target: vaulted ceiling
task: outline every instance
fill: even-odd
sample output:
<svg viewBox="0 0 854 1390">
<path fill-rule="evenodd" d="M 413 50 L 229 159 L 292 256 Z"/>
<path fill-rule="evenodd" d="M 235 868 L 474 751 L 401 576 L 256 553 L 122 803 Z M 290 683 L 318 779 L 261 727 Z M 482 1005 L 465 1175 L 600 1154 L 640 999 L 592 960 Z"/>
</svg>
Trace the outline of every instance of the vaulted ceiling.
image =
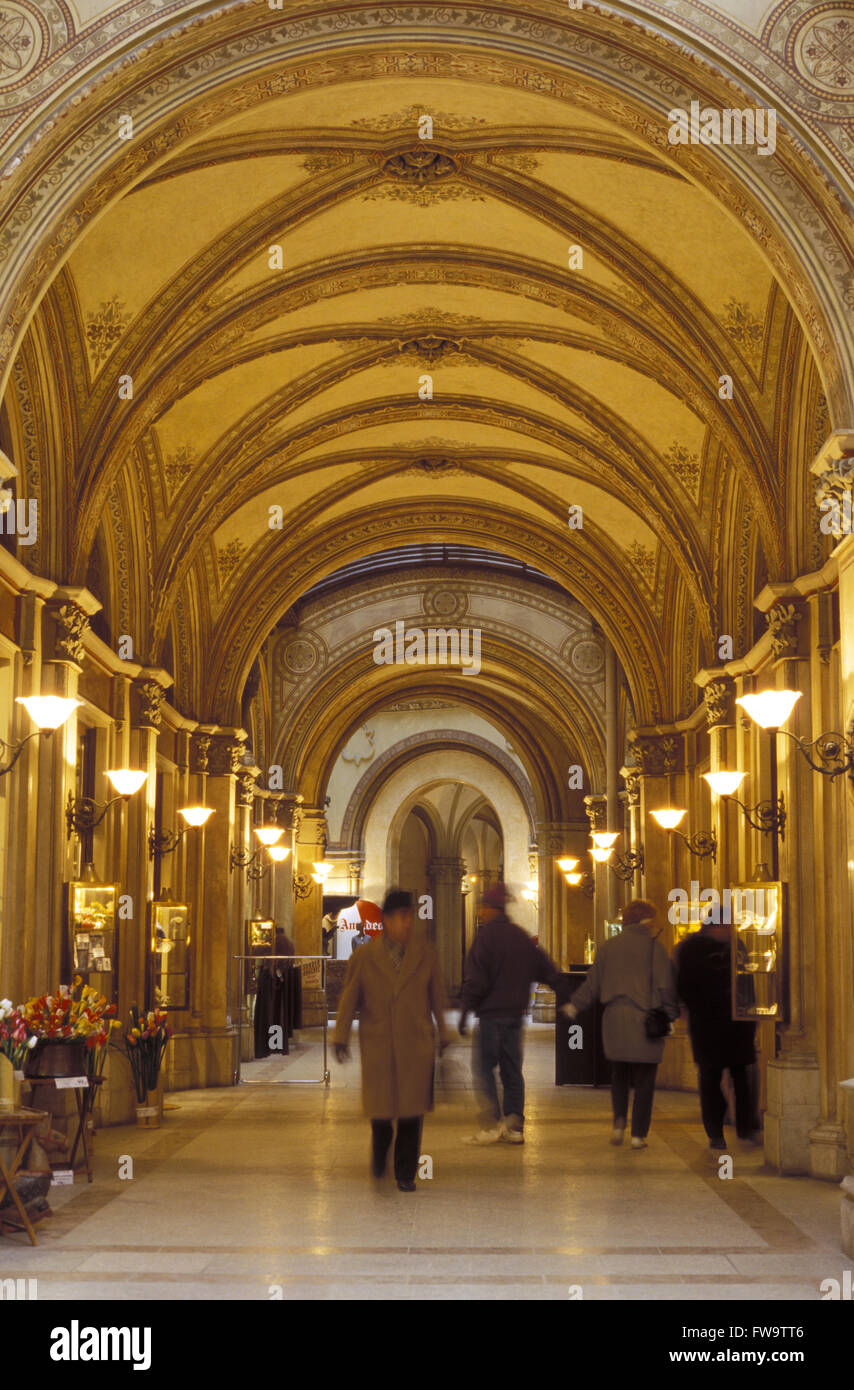
<svg viewBox="0 0 854 1390">
<path fill-rule="evenodd" d="M 31 323 L 5 404 L 24 484 L 38 489 L 38 459 L 47 460 L 70 534 L 45 533 L 25 560 L 42 573 L 92 587 L 104 603 L 111 640 L 130 632 L 141 659 L 173 668 L 178 706 L 202 719 L 236 720 L 245 677 L 272 627 L 311 585 L 357 555 L 434 539 L 498 549 L 539 568 L 586 606 L 615 644 L 642 721 L 678 717 L 697 703 L 692 678 L 727 633 L 741 651 L 753 642 L 753 595 L 762 582 L 820 563 L 824 547 L 802 495 L 804 470 L 827 429 L 819 373 L 785 291 L 753 241 L 719 198 L 613 119 L 547 95 L 437 76 L 393 77 L 296 90 L 213 124 L 127 188 L 91 225 L 58 272 Z"/>
</svg>

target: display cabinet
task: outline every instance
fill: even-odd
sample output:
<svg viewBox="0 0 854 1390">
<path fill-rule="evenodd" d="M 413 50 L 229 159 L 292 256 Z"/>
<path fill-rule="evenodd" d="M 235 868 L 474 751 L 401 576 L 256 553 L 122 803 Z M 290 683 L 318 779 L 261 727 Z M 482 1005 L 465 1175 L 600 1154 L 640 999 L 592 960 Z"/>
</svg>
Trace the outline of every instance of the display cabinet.
<svg viewBox="0 0 854 1390">
<path fill-rule="evenodd" d="M 733 948 L 731 953 L 732 1015 L 735 1020 L 785 1019 L 786 995 L 784 935 L 785 900 L 784 885 L 773 880 L 733 885 L 730 891 L 730 906 L 733 934 Z"/>
<path fill-rule="evenodd" d="M 117 1003 L 118 955 L 117 910 L 119 884 L 101 884 L 88 881 L 71 881 L 66 886 L 66 898 L 67 946 L 71 976 L 79 975 L 85 984 L 94 988 L 111 1003 Z"/>
<path fill-rule="evenodd" d="M 186 904 L 163 901 L 149 903 L 151 949 L 153 966 L 153 1002 L 155 1006 L 174 1010 L 187 1009 L 190 1004 L 189 988 L 190 946 L 189 912 Z"/>
<path fill-rule="evenodd" d="M 274 954 L 275 948 L 275 923 L 273 919 L 264 919 L 256 918 L 246 920 L 246 955 L 262 957 Z M 249 995 L 254 995 L 257 989 L 259 965 L 248 960 L 245 975 L 245 992 Z"/>
</svg>

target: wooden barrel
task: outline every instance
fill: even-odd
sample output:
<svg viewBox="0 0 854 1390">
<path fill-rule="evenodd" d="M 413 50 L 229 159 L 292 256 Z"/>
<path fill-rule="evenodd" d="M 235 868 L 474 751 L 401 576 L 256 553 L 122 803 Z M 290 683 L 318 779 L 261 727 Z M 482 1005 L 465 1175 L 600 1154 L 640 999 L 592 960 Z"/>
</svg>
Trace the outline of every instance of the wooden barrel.
<svg viewBox="0 0 854 1390">
<path fill-rule="evenodd" d="M 40 1040 L 27 1056 L 25 1063 L 25 1073 L 30 1076 L 47 1077 L 74 1077 L 87 1075 L 86 1042 L 80 1039 L 54 1040 Z"/>
</svg>

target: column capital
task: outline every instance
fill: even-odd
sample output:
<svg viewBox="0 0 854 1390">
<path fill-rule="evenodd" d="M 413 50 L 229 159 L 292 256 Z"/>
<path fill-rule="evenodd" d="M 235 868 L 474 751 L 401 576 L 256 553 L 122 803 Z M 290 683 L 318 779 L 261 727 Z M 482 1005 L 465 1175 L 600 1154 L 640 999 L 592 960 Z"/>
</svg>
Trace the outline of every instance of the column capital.
<svg viewBox="0 0 854 1390">
<path fill-rule="evenodd" d="M 136 701 L 136 723 L 138 727 L 159 730 L 162 722 L 162 706 L 166 693 L 162 684 L 147 673 L 144 677 L 132 683 Z"/>
<path fill-rule="evenodd" d="M 242 769 L 241 759 L 243 755 L 246 736 L 243 730 L 212 734 L 208 756 L 208 774 L 214 776 L 237 775 Z"/>
<path fill-rule="evenodd" d="M 237 792 L 236 798 L 238 806 L 251 808 L 254 803 L 256 792 L 256 782 L 261 770 L 256 767 L 242 769 L 238 775 Z"/>
<path fill-rule="evenodd" d="M 591 832 L 607 829 L 607 796 L 603 794 L 588 794 L 583 798 Z"/>
<path fill-rule="evenodd" d="M 734 681 L 728 676 L 723 675 L 706 683 L 703 694 L 708 729 L 734 725 Z"/>
<path fill-rule="evenodd" d="M 806 609 L 803 603 L 788 599 L 778 602 L 766 610 L 765 615 L 774 659 L 779 660 L 797 657 L 799 653 L 799 640 L 798 627 L 805 615 Z"/>
<path fill-rule="evenodd" d="M 628 807 L 633 808 L 639 804 L 640 796 L 640 771 L 634 764 L 619 768 L 619 775 L 623 778 L 625 785 L 625 796 Z"/>
<path fill-rule="evenodd" d="M 66 598 L 62 603 L 48 607 L 55 624 L 53 651 L 53 661 L 66 662 L 81 667 L 85 656 L 85 637 L 90 625 L 90 617 L 85 608 L 78 603 Z"/>
<path fill-rule="evenodd" d="M 577 821 L 537 821 L 535 826 L 536 838 L 536 853 L 540 855 L 544 854 L 559 855 L 565 853 L 570 847 L 569 843 L 570 837 L 577 835 L 579 830 L 586 830 L 584 823 Z"/>
<path fill-rule="evenodd" d="M 679 772 L 683 769 L 683 743 L 681 737 L 673 732 L 648 734 L 635 731 L 630 738 L 630 751 L 634 759 L 637 770 L 641 777 L 666 775 Z"/>
<path fill-rule="evenodd" d="M 197 732 L 192 735 L 190 750 L 190 764 L 191 772 L 198 774 L 208 773 L 209 753 L 211 742 L 211 735 Z"/>
</svg>

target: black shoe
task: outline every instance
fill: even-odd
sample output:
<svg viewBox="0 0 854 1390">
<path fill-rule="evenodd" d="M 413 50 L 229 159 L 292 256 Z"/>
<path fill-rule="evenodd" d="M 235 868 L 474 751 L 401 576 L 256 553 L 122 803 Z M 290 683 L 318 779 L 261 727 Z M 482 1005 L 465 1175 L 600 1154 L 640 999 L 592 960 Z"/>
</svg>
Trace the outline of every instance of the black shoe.
<svg viewBox="0 0 854 1390">
<path fill-rule="evenodd" d="M 719 1138 L 710 1139 L 709 1144 L 709 1149 L 717 1151 L 726 1151 L 726 1142 L 724 1137 L 720 1136 Z"/>
<path fill-rule="evenodd" d="M 398 1189 L 403 1192 L 414 1192 L 416 1189 L 416 1183 L 413 1181 L 403 1180 L 397 1179 L 397 1185 Z"/>
</svg>

